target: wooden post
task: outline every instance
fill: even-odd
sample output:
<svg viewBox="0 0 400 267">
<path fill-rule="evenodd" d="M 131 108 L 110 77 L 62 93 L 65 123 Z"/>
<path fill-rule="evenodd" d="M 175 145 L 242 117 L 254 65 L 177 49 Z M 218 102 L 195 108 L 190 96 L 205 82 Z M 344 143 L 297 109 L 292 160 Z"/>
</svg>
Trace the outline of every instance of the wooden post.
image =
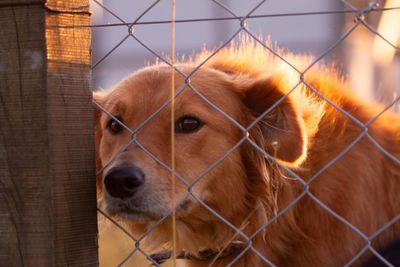
<svg viewBox="0 0 400 267">
<path fill-rule="evenodd" d="M 89 25 L 90 16 L 88 9 L 88 0 L 73 0 L 69 1 L 51 0 L 0 0 L 0 257 L 0 266 L 97 266 L 97 236 L 94 144 L 91 94 L 89 89 L 90 71 L 90 28 L 67 28 L 59 26 Z"/>
</svg>

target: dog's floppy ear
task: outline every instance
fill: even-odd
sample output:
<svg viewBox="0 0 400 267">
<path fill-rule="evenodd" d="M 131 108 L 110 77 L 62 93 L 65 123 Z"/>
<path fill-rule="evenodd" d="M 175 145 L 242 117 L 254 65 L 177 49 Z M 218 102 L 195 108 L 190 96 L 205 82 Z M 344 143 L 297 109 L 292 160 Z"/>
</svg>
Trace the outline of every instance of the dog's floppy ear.
<svg viewBox="0 0 400 267">
<path fill-rule="evenodd" d="M 268 113 L 249 131 L 250 135 L 266 152 L 273 156 L 280 162 L 291 167 L 295 167 L 305 160 L 307 149 L 307 139 L 305 130 L 304 121 L 292 100 L 290 95 L 285 98 L 284 83 L 275 77 L 259 78 L 254 81 L 242 84 L 241 92 L 243 101 L 250 112 L 253 120 L 261 115 L 278 101 L 282 101 Z"/>
</svg>

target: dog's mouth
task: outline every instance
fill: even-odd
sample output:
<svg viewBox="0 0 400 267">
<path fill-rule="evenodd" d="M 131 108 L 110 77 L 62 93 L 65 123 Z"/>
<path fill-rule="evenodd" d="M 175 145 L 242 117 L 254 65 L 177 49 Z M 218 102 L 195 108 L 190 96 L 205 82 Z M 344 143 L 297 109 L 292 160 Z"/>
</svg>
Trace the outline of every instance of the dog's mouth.
<svg viewBox="0 0 400 267">
<path fill-rule="evenodd" d="M 159 219 L 159 216 L 155 216 L 155 215 L 149 212 L 141 210 L 129 208 L 130 207 L 123 207 L 125 206 L 111 209 L 107 209 L 107 213 L 113 217 L 126 221 L 132 221 L 138 223 L 145 223 L 151 221 L 153 221 Z"/>
<path fill-rule="evenodd" d="M 145 223 L 151 221 L 155 221 L 159 220 L 168 215 L 169 212 L 161 213 L 157 213 L 149 211 L 131 207 L 120 203 L 119 205 L 115 206 L 110 206 L 106 208 L 107 214 L 114 217 L 121 219 L 125 221 L 129 221 L 139 223 Z M 192 206 L 192 201 L 189 199 L 185 199 L 178 204 L 175 210 L 178 219 L 188 214 L 191 206 Z"/>
</svg>

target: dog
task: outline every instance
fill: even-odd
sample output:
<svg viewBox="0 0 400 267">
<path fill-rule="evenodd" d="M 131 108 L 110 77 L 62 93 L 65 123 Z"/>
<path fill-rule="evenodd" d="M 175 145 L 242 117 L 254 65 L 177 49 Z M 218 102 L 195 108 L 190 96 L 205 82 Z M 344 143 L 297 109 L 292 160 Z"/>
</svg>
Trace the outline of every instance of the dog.
<svg viewBox="0 0 400 267">
<path fill-rule="evenodd" d="M 400 238 L 400 222 L 394 219 L 400 214 L 400 116 L 376 104 L 367 104 L 357 99 L 345 81 L 332 67 L 314 63 L 310 57 L 298 56 L 282 51 L 284 61 L 269 52 L 260 44 L 246 40 L 222 49 L 210 59 L 208 50 L 176 64 L 177 72 L 167 65 L 159 63 L 145 67 L 122 80 L 110 91 L 94 93 L 94 100 L 103 110 L 95 109 L 97 162 L 98 176 L 97 182 L 98 200 L 107 213 L 118 220 L 137 238 L 145 237 L 142 243 L 154 250 L 153 260 L 158 263 L 172 256 L 178 257 L 187 266 L 269 266 L 339 266 L 350 263 L 360 266 L 374 257 L 367 246 L 369 241 L 373 250 L 380 251 Z M 172 83 L 176 94 L 172 104 Z"/>
</svg>

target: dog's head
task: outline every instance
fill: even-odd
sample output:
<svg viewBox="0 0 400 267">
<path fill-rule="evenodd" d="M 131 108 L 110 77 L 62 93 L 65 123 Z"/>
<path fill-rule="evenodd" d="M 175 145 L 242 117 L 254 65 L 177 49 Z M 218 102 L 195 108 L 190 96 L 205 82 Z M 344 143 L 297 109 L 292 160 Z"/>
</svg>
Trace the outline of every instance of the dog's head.
<svg viewBox="0 0 400 267">
<path fill-rule="evenodd" d="M 185 85 L 185 80 L 179 74 L 175 74 L 175 86 L 177 94 L 175 98 L 173 114 L 171 114 L 171 69 L 164 66 L 153 66 L 142 70 L 128 77 L 108 93 L 94 93 L 94 99 L 106 112 L 95 108 L 98 167 L 102 171 L 98 178 L 98 191 L 109 214 L 130 222 L 144 225 L 169 215 L 175 198 L 177 220 L 195 216 L 200 220 L 206 220 L 201 211 L 204 203 L 228 220 L 241 214 L 247 209 L 255 196 L 249 193 L 249 188 L 264 191 L 252 183 L 266 184 L 264 177 L 267 159 L 262 150 L 282 164 L 292 167 L 300 164 L 305 159 L 307 142 L 302 118 L 290 98 L 285 96 L 278 79 L 271 77 L 252 77 L 244 75 L 234 76 L 212 68 L 200 68 L 190 79 L 190 86 Z M 177 172 L 173 183 L 171 171 L 173 164 Z M 183 67 L 184 72 L 191 72 L 190 67 Z M 267 114 L 262 114 L 277 103 Z"/>
</svg>

